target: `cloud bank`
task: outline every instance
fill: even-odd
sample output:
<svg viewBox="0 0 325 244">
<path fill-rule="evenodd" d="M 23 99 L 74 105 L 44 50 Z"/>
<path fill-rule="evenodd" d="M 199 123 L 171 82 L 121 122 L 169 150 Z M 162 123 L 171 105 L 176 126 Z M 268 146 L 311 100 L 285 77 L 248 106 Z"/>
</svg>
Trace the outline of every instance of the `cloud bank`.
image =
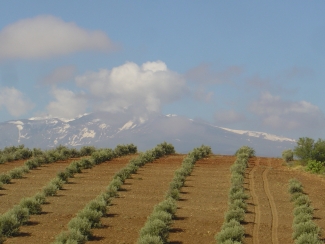
<svg viewBox="0 0 325 244">
<path fill-rule="evenodd" d="M 34 104 L 28 99 L 23 95 L 23 93 L 16 89 L 12 87 L 13 88 L 6 87 L 2 87 L 0 90 L 0 110 L 3 105 L 11 115 L 17 117 L 22 115 L 26 113 L 34 107 Z"/>
<path fill-rule="evenodd" d="M 139 66 L 132 62 L 128 62 L 111 70 L 103 69 L 97 72 L 89 72 L 76 78 L 76 82 L 79 87 L 86 89 L 92 98 L 92 105 L 96 110 L 115 111 L 122 111 L 126 109 L 130 110 L 136 114 L 141 114 L 149 112 L 159 112 L 163 104 L 170 103 L 180 98 L 187 89 L 185 79 L 180 75 L 168 69 L 165 63 L 160 60 L 155 62 L 147 62 Z"/>
<path fill-rule="evenodd" d="M 310 131 L 316 131 L 319 129 L 323 129 L 325 125 L 325 117 L 322 111 L 316 106 L 306 101 L 300 101 L 296 102 L 284 100 L 278 96 L 274 96 L 268 92 L 264 92 L 258 100 L 253 102 L 250 107 L 251 112 L 259 116 L 263 124 L 267 126 L 275 129 L 286 130 L 297 130 L 302 129 Z"/>
<path fill-rule="evenodd" d="M 79 51 L 90 50 L 109 51 L 114 49 L 116 47 L 105 33 L 101 31 L 90 31 L 79 27 L 73 23 L 68 23 L 56 17 L 48 15 L 42 15 L 35 17 L 21 20 L 7 26 L 0 31 L 0 60 L 9 59 L 24 59 L 47 58 L 55 56 L 64 55 Z"/>
</svg>

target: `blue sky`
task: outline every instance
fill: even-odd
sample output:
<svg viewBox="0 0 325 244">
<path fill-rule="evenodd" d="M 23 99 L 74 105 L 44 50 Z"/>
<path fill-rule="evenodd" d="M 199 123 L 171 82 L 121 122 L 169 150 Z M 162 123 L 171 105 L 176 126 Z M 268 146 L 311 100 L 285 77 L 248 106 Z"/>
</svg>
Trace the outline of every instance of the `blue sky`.
<svg viewBox="0 0 325 244">
<path fill-rule="evenodd" d="M 234 129 L 262 131 L 294 138 L 308 136 L 316 138 L 325 136 L 325 79 L 325 1 L 172 1 L 38 1 L 11 1 L 0 2 L 0 121 L 41 116 L 72 118 L 84 113 L 101 110 L 120 111 L 126 108 L 136 116 L 144 117 L 151 112 L 172 113 L 196 119 L 202 119 L 213 124 Z"/>
</svg>

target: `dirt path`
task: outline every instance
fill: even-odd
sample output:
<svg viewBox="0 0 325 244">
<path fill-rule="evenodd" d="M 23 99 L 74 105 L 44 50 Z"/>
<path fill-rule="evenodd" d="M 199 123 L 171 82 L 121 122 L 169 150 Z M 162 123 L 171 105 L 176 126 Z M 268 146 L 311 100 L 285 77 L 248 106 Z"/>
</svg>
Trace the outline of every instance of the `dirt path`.
<svg viewBox="0 0 325 244">
<path fill-rule="evenodd" d="M 230 166 L 235 162 L 235 157 L 231 156 L 210 156 L 212 157 L 198 161 L 195 166 L 191 175 L 187 177 L 184 188 L 182 188 L 181 200 L 177 202 L 178 208 L 176 215 L 176 219 L 173 223 L 169 238 L 170 243 L 176 244 L 183 243 L 205 243 L 203 244 L 215 243 L 214 235 L 220 231 L 224 220 L 224 214 L 227 210 L 228 206 L 228 194 L 230 186 Z"/>
<path fill-rule="evenodd" d="M 18 160 L 16 161 L 8 162 L 1 164 L 0 165 L 0 174 L 2 173 L 6 173 L 11 170 L 17 167 L 20 167 L 24 165 L 24 163 L 28 160 Z"/>
<path fill-rule="evenodd" d="M 247 216 L 247 224 L 245 228 L 247 233 L 245 243 L 251 243 L 255 244 L 262 243 L 270 243 L 274 244 L 283 243 L 292 243 L 291 235 L 292 231 L 291 227 L 293 218 L 292 214 L 293 208 L 287 189 L 288 176 L 281 177 L 286 168 L 282 166 L 282 160 L 267 158 L 252 158 L 249 163 L 251 170 L 249 174 L 249 188 L 252 198 L 249 203 L 254 207 L 250 207 Z M 254 215 L 254 222 L 252 223 L 252 215 Z M 279 219 L 281 219 L 281 227 L 279 224 Z M 285 212 L 278 209 L 283 209 L 284 206 Z M 285 219 L 279 218 L 285 215 Z M 287 230 L 287 233 L 283 233 L 283 230 Z"/>
<path fill-rule="evenodd" d="M 255 184 L 254 175 L 256 170 L 259 166 L 259 160 L 257 160 L 253 166 L 253 167 L 249 174 L 250 192 L 252 198 L 252 202 L 253 202 L 255 216 L 254 221 L 253 236 L 252 234 L 253 239 L 253 243 L 255 244 L 259 243 L 259 231 L 261 220 L 260 221 L 261 217 L 260 205 L 258 197 L 255 190 Z"/>
<path fill-rule="evenodd" d="M 55 163 L 42 165 L 42 166 L 32 170 L 28 173 L 24 175 L 22 179 L 12 179 L 10 184 L 4 184 L 2 190 L 0 190 L 0 212 L 1 214 L 11 209 L 14 205 L 19 204 L 20 200 L 24 197 L 30 197 L 34 195 L 44 187 L 51 179 L 55 177 L 58 171 L 63 170 L 74 160 L 68 160 L 66 161 L 60 161 Z"/>
<path fill-rule="evenodd" d="M 179 168 L 185 155 L 173 155 L 164 157 L 146 165 L 138 170 L 137 174 L 134 174 L 131 179 L 126 180 L 119 197 L 113 200 L 112 205 L 109 211 L 109 217 L 101 219 L 105 227 L 100 229 L 94 229 L 94 237 L 89 243 L 110 243 L 114 244 L 127 243 L 136 243 L 139 236 L 139 231 L 144 225 L 148 217 L 152 212 L 155 205 L 162 201 L 170 183 L 174 175 L 174 171 Z"/>
<path fill-rule="evenodd" d="M 73 218 L 77 212 L 83 208 L 89 201 L 93 199 L 103 191 L 112 179 L 113 176 L 117 171 L 125 166 L 133 156 L 126 156 L 106 162 L 96 166 L 91 169 L 83 170 L 82 174 L 76 174 L 74 178 L 69 179 L 69 183 L 64 185 L 64 189 L 58 192 L 57 196 L 47 198 L 48 204 L 43 205 L 43 213 L 40 215 L 33 215 L 30 220 L 31 225 L 23 226 L 21 228 L 21 235 L 13 238 L 8 238 L 5 243 L 21 243 L 28 244 L 43 243 L 41 244 L 51 243 L 55 240 L 54 237 L 62 231 L 67 230 L 67 225 L 71 218 Z"/>
<path fill-rule="evenodd" d="M 264 188 L 266 194 L 268 198 L 268 200 L 270 204 L 272 215 L 272 243 L 274 244 L 278 244 L 278 215 L 276 206 L 274 201 L 273 196 L 270 191 L 268 177 L 267 179 L 267 175 L 271 167 L 271 163 L 269 159 L 268 160 L 268 167 L 264 170 L 263 174 L 263 178 Z"/>
</svg>

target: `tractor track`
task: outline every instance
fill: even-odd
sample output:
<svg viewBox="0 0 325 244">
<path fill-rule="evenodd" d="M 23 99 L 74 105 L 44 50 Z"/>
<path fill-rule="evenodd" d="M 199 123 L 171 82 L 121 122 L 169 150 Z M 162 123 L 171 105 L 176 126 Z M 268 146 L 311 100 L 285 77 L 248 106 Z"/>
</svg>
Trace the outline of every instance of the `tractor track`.
<svg viewBox="0 0 325 244">
<path fill-rule="evenodd" d="M 269 160 L 265 161 L 262 159 L 258 158 L 254 164 L 252 169 L 249 174 L 250 190 L 254 207 L 255 216 L 254 221 L 253 234 L 252 236 L 254 244 L 258 244 L 262 242 L 260 242 L 260 232 L 262 231 L 262 214 L 263 216 L 269 212 L 271 216 L 271 220 L 269 224 L 271 228 L 271 236 L 272 244 L 279 244 L 278 239 L 278 214 L 273 196 L 270 190 L 268 178 L 268 173 L 272 168 L 271 164 Z M 260 202 L 263 197 L 267 201 L 269 206 L 268 210 L 264 209 L 262 211 L 261 207 L 265 206 Z M 260 181 L 255 177 L 261 177 L 262 181 L 262 186 L 261 191 L 258 191 L 258 186 L 257 182 Z M 263 226 L 265 226 L 264 222 Z"/>
<path fill-rule="evenodd" d="M 266 194 L 271 208 L 272 218 L 272 243 L 274 244 L 278 244 L 278 215 L 276 207 L 275 202 L 272 195 L 269 187 L 269 183 L 267 177 L 267 175 L 270 169 L 271 169 L 271 164 L 269 159 L 268 161 L 268 165 L 263 172 L 263 180 L 264 190 Z"/>
</svg>

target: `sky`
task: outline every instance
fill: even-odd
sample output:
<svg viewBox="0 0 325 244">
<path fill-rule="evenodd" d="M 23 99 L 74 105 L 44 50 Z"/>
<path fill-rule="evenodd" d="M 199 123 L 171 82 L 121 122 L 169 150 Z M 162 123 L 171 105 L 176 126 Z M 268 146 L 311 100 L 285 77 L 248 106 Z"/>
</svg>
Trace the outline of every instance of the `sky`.
<svg viewBox="0 0 325 244">
<path fill-rule="evenodd" d="M 33 117 L 55 117 L 71 119 L 83 114 L 98 111 L 108 111 L 112 112 L 127 111 L 138 117 L 154 112 L 165 114 L 174 114 L 204 121 L 219 126 L 234 129 L 260 131 L 297 139 L 301 137 L 325 138 L 325 1 L 295 1 L 187 1 L 183 0 L 133 1 L 88 0 L 50 1 L 32 0 L 28 1 L 4 0 L 0 4 L 0 122 Z"/>
</svg>

